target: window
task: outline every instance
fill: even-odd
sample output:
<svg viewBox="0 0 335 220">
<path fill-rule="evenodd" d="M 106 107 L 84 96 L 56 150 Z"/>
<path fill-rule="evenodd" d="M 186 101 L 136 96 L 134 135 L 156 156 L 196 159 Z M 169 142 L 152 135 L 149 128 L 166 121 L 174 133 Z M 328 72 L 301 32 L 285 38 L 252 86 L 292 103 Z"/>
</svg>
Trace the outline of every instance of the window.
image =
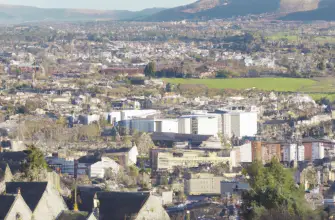
<svg viewBox="0 0 335 220">
<path fill-rule="evenodd" d="M 16 216 L 16 220 L 22 220 L 22 217 L 20 213 L 17 213 Z"/>
</svg>

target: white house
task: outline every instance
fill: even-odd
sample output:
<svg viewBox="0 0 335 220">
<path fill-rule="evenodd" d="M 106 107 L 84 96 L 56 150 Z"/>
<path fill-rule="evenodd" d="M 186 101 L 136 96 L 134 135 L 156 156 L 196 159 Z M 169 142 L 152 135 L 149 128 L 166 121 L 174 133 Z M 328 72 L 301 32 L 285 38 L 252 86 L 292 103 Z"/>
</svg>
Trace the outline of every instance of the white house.
<svg viewBox="0 0 335 220">
<path fill-rule="evenodd" d="M 90 166 L 89 170 L 89 174 L 90 178 L 104 178 L 106 168 L 107 169 L 111 169 L 116 173 L 119 171 L 120 167 L 120 165 L 113 160 L 107 157 L 103 157 L 102 156 L 101 161 L 95 163 Z"/>
</svg>

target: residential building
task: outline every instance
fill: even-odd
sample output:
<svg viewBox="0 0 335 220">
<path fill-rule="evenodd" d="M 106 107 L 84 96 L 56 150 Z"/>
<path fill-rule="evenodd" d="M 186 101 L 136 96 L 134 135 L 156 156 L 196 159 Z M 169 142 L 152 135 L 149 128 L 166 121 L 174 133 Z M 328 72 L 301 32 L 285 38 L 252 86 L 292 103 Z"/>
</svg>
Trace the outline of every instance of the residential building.
<svg viewBox="0 0 335 220">
<path fill-rule="evenodd" d="M 252 161 L 252 143 L 250 142 L 240 146 L 234 146 L 231 152 L 232 164 L 233 167 L 237 167 L 240 163 L 251 163 Z"/>
<path fill-rule="evenodd" d="M 17 219 L 24 220 L 31 220 L 32 214 L 32 212 L 22 197 L 20 191 L 20 189 L 17 189 L 17 193 L 13 194 L 0 195 L 0 219 L 7 220 L 13 220 Z"/>
<path fill-rule="evenodd" d="M 103 156 L 106 157 L 108 157 L 116 161 L 122 166 L 127 166 L 135 164 L 137 164 L 137 158 L 139 154 L 137 146 L 134 143 L 133 146 L 130 148 L 122 148 L 112 149 L 108 149 L 103 152 Z"/>
<path fill-rule="evenodd" d="M 119 171 L 120 167 L 120 165 L 113 160 L 107 157 L 103 157 L 102 156 L 101 161 L 95 163 L 90 166 L 89 170 L 89 174 L 90 178 L 104 178 L 106 169 L 112 169 L 114 173 L 117 173 Z"/>
<path fill-rule="evenodd" d="M 325 151 L 324 146 L 322 142 L 313 142 L 312 145 L 312 161 L 319 159 L 323 159 L 325 156 Z"/>
<path fill-rule="evenodd" d="M 52 220 L 56 218 L 61 212 L 68 209 L 67 206 L 59 192 L 50 184 L 46 182 L 7 182 L 6 185 L 6 194 L 16 194 L 19 188 L 22 196 L 25 201 L 32 212 L 32 214 L 36 220 Z"/>
<path fill-rule="evenodd" d="M 277 158 L 280 162 L 281 160 L 281 145 L 280 143 L 270 142 L 262 142 L 262 159 L 263 163 L 267 163 L 268 162 L 272 160 L 270 159 Z"/>
<path fill-rule="evenodd" d="M 283 155 L 282 157 L 283 161 L 287 162 L 296 161 L 303 161 L 305 160 L 304 156 L 305 154 L 304 147 L 303 145 L 291 144 L 284 144 L 282 147 Z"/>
<path fill-rule="evenodd" d="M 215 176 L 214 174 L 206 173 L 198 173 L 196 174 L 189 174 L 186 179 L 184 183 L 184 189 L 186 194 L 189 195 L 220 195 L 220 182 L 226 179 L 225 177 L 221 176 Z"/>
<path fill-rule="evenodd" d="M 232 163 L 231 156 L 222 156 L 218 154 L 218 152 L 209 151 L 197 149 L 189 150 L 182 149 L 178 150 L 168 149 L 153 149 L 151 152 L 151 166 L 153 170 L 172 170 L 173 168 L 178 166 L 186 168 L 197 167 L 202 164 L 212 164 L 225 163 L 229 162 L 230 166 Z"/>
<path fill-rule="evenodd" d="M 120 192 L 97 192 L 93 199 L 93 210 L 97 210 L 98 219 L 103 220 L 111 220 L 109 219 L 118 220 L 130 219 L 135 220 L 167 220 L 171 219 L 157 198 L 149 193 L 142 193 Z"/>
<path fill-rule="evenodd" d="M 304 154 L 305 160 L 312 161 L 312 148 L 313 142 L 303 142 L 303 143 L 305 150 L 305 156 Z"/>
<path fill-rule="evenodd" d="M 278 142 L 267 142 L 257 141 L 253 141 L 252 144 L 252 160 L 254 161 L 259 160 L 257 161 L 262 161 L 262 163 L 266 163 L 270 161 L 271 159 L 275 157 L 276 158 L 280 161 L 282 160 L 282 155 L 281 144 Z"/>
<path fill-rule="evenodd" d="M 260 141 L 253 141 L 252 144 L 252 160 L 255 161 L 261 161 L 262 159 L 262 142 Z"/>
</svg>

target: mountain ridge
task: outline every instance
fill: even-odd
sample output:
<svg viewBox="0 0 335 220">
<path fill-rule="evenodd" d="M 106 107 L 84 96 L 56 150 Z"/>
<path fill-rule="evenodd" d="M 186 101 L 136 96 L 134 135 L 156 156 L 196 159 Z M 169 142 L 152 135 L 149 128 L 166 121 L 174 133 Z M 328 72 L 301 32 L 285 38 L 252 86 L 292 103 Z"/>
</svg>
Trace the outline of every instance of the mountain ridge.
<svg viewBox="0 0 335 220">
<path fill-rule="evenodd" d="M 146 9 L 139 11 L 117 10 L 104 10 L 86 9 L 82 9 L 50 8 L 42 8 L 30 6 L 16 5 L 0 4 L 0 22 L 19 23 L 23 22 L 42 21 L 48 20 L 51 21 L 62 21 L 97 20 L 101 19 L 112 20 L 129 20 L 136 19 L 140 17 L 149 16 L 156 13 L 166 9 L 167 8 L 152 8 Z"/>
<path fill-rule="evenodd" d="M 320 0 L 199 0 L 195 2 L 187 5 L 186 5 L 164 10 L 157 13 L 149 16 L 144 19 L 150 21 L 171 21 L 187 19 L 195 19 L 202 18 L 206 19 L 225 18 L 229 18 L 239 16 L 244 16 L 249 14 L 253 14 L 274 13 L 281 12 L 288 13 L 300 11 L 307 11 L 317 9 L 319 5 Z"/>
</svg>

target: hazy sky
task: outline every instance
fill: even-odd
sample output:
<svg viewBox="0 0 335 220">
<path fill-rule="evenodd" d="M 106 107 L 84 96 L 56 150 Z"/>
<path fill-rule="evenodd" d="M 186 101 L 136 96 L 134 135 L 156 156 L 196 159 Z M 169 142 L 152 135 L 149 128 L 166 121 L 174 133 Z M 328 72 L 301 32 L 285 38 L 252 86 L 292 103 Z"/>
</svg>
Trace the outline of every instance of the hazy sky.
<svg viewBox="0 0 335 220">
<path fill-rule="evenodd" d="M 197 0 L 0 0 L 0 3 L 6 4 L 34 6 L 45 8 L 76 8 L 99 9 L 109 9 L 113 10 L 116 9 L 139 10 L 146 8 L 159 7 L 172 7 L 186 4 L 191 3 Z"/>
</svg>

